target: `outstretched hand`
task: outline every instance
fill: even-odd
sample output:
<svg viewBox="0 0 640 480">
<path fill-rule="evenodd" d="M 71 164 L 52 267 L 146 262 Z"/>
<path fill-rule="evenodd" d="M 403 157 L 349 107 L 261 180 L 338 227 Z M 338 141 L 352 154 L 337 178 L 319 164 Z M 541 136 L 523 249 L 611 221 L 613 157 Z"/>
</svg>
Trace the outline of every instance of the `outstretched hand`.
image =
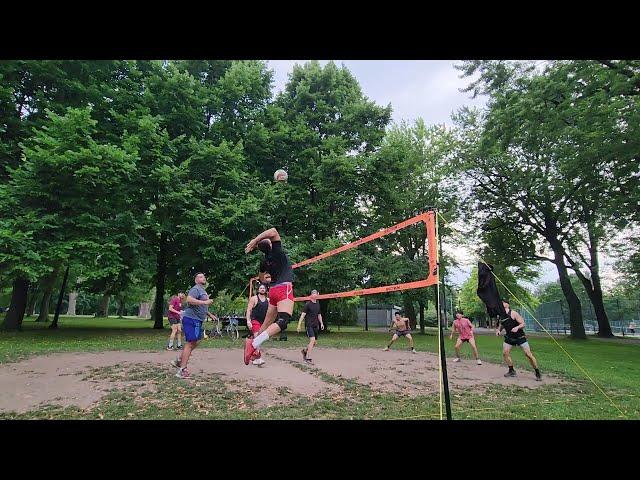
<svg viewBox="0 0 640 480">
<path fill-rule="evenodd" d="M 253 250 L 255 249 L 257 243 L 254 237 L 248 244 L 247 244 L 245 249 L 245 253 L 249 253 Z"/>
</svg>

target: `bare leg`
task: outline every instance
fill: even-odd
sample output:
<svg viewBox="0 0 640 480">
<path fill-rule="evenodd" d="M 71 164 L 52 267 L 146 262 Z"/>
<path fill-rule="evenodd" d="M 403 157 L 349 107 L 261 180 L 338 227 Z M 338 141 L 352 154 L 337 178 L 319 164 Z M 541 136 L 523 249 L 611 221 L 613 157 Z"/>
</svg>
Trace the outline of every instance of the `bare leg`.
<svg viewBox="0 0 640 480">
<path fill-rule="evenodd" d="M 460 351 L 462 343 L 462 339 L 458 338 L 454 347 L 456 352 L 456 358 L 460 359 Z"/>
<path fill-rule="evenodd" d="M 316 343 L 316 338 L 314 337 L 310 337 L 309 343 L 305 350 L 306 350 L 307 359 L 308 359 L 313 348 Z"/>
<path fill-rule="evenodd" d="M 471 345 L 473 351 L 474 359 L 477 360 L 478 360 L 479 356 L 477 347 L 474 338 L 470 338 L 469 340 L 469 344 Z"/>
<path fill-rule="evenodd" d="M 533 368 L 536 369 L 538 368 L 537 360 L 536 359 L 532 353 L 529 346 L 525 347 L 523 347 L 523 350 Z"/>
<path fill-rule="evenodd" d="M 414 347 L 413 339 L 411 335 L 412 334 L 407 334 L 406 337 L 408 339 L 410 346 L 410 347 L 413 351 Z"/>
<path fill-rule="evenodd" d="M 172 345 L 176 334 L 176 324 L 172 324 L 171 327 L 171 333 L 169 339 L 169 344 Z"/>
<path fill-rule="evenodd" d="M 503 357 L 508 367 L 512 368 L 513 366 L 512 357 L 511 359 L 510 353 L 511 349 L 511 345 L 504 343 L 503 346 Z"/>
<path fill-rule="evenodd" d="M 394 334 L 390 342 L 387 346 L 386 348 L 389 349 L 394 342 L 399 338 L 397 334 Z"/>
<path fill-rule="evenodd" d="M 193 350 L 197 347 L 198 343 L 198 341 L 195 341 L 191 342 L 187 342 L 181 356 L 181 360 L 180 365 L 182 368 L 186 368 L 191 354 Z"/>
</svg>

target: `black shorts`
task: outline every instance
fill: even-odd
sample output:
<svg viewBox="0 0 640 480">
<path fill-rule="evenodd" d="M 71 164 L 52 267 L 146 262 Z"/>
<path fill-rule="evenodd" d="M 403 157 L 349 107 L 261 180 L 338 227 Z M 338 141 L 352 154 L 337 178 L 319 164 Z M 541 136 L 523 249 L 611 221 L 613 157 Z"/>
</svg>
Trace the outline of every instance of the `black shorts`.
<svg viewBox="0 0 640 480">
<path fill-rule="evenodd" d="M 168 318 L 169 324 L 172 325 L 180 324 L 181 322 L 181 320 L 180 319 L 176 319 Z"/>
<path fill-rule="evenodd" d="M 399 337 L 404 336 L 411 333 L 411 330 L 409 329 L 405 329 L 407 330 L 400 330 L 396 331 L 396 335 Z"/>
<path fill-rule="evenodd" d="M 319 333 L 319 326 L 316 326 L 314 327 L 310 325 L 306 327 L 306 333 L 309 338 L 317 338 Z"/>
<path fill-rule="evenodd" d="M 504 343 L 506 343 L 513 346 L 519 346 L 527 342 L 527 340 L 526 336 L 518 337 L 515 338 L 513 337 L 504 336 Z"/>
</svg>

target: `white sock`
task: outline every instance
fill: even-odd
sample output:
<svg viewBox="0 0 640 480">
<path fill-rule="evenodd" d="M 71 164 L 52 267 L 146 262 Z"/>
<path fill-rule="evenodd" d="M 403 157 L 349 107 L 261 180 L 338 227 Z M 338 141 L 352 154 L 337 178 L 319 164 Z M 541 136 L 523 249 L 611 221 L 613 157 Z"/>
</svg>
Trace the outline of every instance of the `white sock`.
<svg viewBox="0 0 640 480">
<path fill-rule="evenodd" d="M 171 347 L 173 346 L 173 341 L 169 341 L 168 346 Z"/>
<path fill-rule="evenodd" d="M 268 333 L 264 330 L 262 333 L 255 338 L 252 342 L 253 347 L 257 349 L 260 345 L 266 341 L 269 337 Z"/>
<path fill-rule="evenodd" d="M 178 346 L 181 346 L 182 344 L 180 338 L 177 343 Z"/>
</svg>

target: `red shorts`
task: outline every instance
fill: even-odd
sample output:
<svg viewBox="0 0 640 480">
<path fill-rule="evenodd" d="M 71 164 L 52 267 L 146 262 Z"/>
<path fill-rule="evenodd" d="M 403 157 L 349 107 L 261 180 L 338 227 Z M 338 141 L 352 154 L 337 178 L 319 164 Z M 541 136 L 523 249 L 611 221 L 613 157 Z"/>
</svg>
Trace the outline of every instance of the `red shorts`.
<svg viewBox="0 0 640 480">
<path fill-rule="evenodd" d="M 251 320 L 251 330 L 253 334 L 257 333 L 260 329 L 261 327 L 261 323 L 256 320 Z"/>
<path fill-rule="evenodd" d="M 281 301 L 286 300 L 294 300 L 293 289 L 292 283 L 283 283 L 270 288 L 269 293 L 269 304 L 275 306 Z"/>
</svg>

